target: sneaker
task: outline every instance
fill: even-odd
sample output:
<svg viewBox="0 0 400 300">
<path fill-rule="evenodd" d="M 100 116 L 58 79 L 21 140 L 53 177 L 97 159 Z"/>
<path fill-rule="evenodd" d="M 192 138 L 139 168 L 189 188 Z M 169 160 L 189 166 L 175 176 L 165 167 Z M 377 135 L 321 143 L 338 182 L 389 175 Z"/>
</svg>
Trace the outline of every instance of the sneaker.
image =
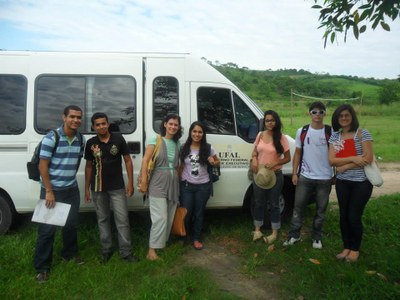
<svg viewBox="0 0 400 300">
<path fill-rule="evenodd" d="M 39 272 L 36 276 L 36 281 L 39 283 L 44 283 L 49 280 L 49 273 L 45 271 L 46 272 Z"/>
<path fill-rule="evenodd" d="M 253 241 L 256 241 L 262 238 L 263 235 L 261 231 L 254 231 L 253 234 Z"/>
<path fill-rule="evenodd" d="M 133 255 L 131 254 L 127 255 L 129 256 L 122 257 L 122 261 L 123 260 L 126 262 L 131 263 L 135 263 L 139 261 L 139 259 Z"/>
<path fill-rule="evenodd" d="M 315 249 L 322 249 L 322 245 L 321 240 L 313 240 L 312 243 L 312 247 Z"/>
<path fill-rule="evenodd" d="M 295 244 L 296 243 L 301 241 L 301 237 L 298 238 L 290 237 L 288 240 L 283 243 L 283 246 L 290 246 Z"/>
</svg>

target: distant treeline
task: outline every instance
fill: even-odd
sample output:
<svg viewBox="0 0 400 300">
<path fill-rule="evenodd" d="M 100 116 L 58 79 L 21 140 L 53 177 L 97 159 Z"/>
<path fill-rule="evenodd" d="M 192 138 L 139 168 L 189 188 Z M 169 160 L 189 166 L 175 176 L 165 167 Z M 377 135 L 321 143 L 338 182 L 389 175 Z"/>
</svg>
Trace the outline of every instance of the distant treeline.
<svg viewBox="0 0 400 300">
<path fill-rule="evenodd" d="M 314 97 L 334 99 L 353 98 L 360 97 L 364 103 L 375 103 L 388 104 L 393 102 L 400 101 L 400 81 L 385 79 L 383 80 L 353 76 L 322 74 L 314 74 L 306 70 L 288 69 L 270 70 L 251 70 L 245 67 L 239 67 L 233 63 L 220 64 L 219 62 L 213 63 L 204 59 L 210 64 L 223 74 L 255 101 L 260 102 L 267 100 L 272 101 L 290 100 L 291 95 L 291 91 L 300 94 Z"/>
</svg>

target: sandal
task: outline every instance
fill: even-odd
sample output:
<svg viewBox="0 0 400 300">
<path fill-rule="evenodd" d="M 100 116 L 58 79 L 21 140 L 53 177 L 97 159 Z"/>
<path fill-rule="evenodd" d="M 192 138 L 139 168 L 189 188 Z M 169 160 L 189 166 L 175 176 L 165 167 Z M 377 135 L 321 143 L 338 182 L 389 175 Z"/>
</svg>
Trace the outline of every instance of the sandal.
<svg viewBox="0 0 400 300">
<path fill-rule="evenodd" d="M 199 241 L 194 241 L 193 244 L 194 249 L 198 250 L 202 250 L 203 248 L 203 244 Z"/>
<path fill-rule="evenodd" d="M 267 244 L 272 244 L 276 239 L 278 237 L 272 234 L 266 237 L 263 237 L 264 242 Z"/>
<path fill-rule="evenodd" d="M 263 236 L 263 235 L 261 231 L 254 231 L 253 234 L 253 241 L 256 241 L 262 238 Z"/>
</svg>

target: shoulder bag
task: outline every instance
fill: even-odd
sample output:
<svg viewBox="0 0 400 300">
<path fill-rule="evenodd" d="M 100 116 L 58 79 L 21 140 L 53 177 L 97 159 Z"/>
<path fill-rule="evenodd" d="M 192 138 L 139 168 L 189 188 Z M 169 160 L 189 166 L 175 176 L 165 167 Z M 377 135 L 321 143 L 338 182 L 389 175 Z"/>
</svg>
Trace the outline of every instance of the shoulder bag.
<svg viewBox="0 0 400 300">
<path fill-rule="evenodd" d="M 148 192 L 148 188 L 152 173 L 154 171 L 155 165 L 155 161 L 158 154 L 161 146 L 162 138 L 160 135 L 157 135 L 155 148 L 147 166 L 147 180 L 146 187 L 143 186 L 144 183 L 142 179 L 142 171 L 143 165 L 138 175 L 137 180 L 137 188 L 140 192 L 144 191 Z"/>
<path fill-rule="evenodd" d="M 375 155 L 373 155 L 373 161 L 369 164 L 364 167 L 364 170 L 367 178 L 370 182 L 373 185 L 378 187 L 382 186 L 384 181 L 377 163 Z M 361 128 L 359 128 L 357 132 L 358 138 L 361 144 L 363 149 L 363 153 L 365 153 L 364 144 L 362 141 Z"/>
</svg>

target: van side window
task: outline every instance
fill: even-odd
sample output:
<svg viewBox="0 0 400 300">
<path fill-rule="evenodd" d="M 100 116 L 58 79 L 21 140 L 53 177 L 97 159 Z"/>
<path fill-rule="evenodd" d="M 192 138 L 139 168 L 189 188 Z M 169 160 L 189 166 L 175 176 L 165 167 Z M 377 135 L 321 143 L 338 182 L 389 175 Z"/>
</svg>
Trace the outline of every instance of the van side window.
<svg viewBox="0 0 400 300">
<path fill-rule="evenodd" d="M 155 132 L 160 133 L 160 125 L 162 121 L 166 115 L 172 113 L 179 114 L 179 84 L 177 78 L 164 76 L 162 77 L 156 77 L 153 82 L 153 128 Z"/>
<path fill-rule="evenodd" d="M 118 131 L 122 133 L 131 133 L 137 128 L 136 113 L 136 81 L 131 76 L 108 76 L 76 75 L 72 76 L 66 75 L 42 75 L 36 81 L 36 98 L 35 127 L 39 133 L 44 133 L 52 129 L 60 126 L 60 115 L 65 107 L 72 104 L 81 107 L 83 111 L 83 116 L 82 125 L 80 129 L 81 133 L 88 133 L 92 132 L 90 119 L 93 113 L 98 112 L 104 112 L 109 116 L 110 131 Z"/>
<path fill-rule="evenodd" d="M 27 81 L 25 77 L 21 75 L 0 75 L 0 121 L 0 134 L 20 134 L 26 129 L 26 113 L 27 91 Z"/>
<path fill-rule="evenodd" d="M 254 142 L 258 132 L 259 123 L 258 119 L 255 115 L 237 94 L 233 91 L 233 99 L 235 110 L 236 123 L 238 135 L 246 141 L 249 142 Z"/>
<path fill-rule="evenodd" d="M 213 134 L 235 135 L 234 116 L 231 97 L 231 93 L 229 89 L 209 87 L 199 87 L 197 91 L 198 120 L 204 124 L 206 128 L 206 132 Z"/>
</svg>

